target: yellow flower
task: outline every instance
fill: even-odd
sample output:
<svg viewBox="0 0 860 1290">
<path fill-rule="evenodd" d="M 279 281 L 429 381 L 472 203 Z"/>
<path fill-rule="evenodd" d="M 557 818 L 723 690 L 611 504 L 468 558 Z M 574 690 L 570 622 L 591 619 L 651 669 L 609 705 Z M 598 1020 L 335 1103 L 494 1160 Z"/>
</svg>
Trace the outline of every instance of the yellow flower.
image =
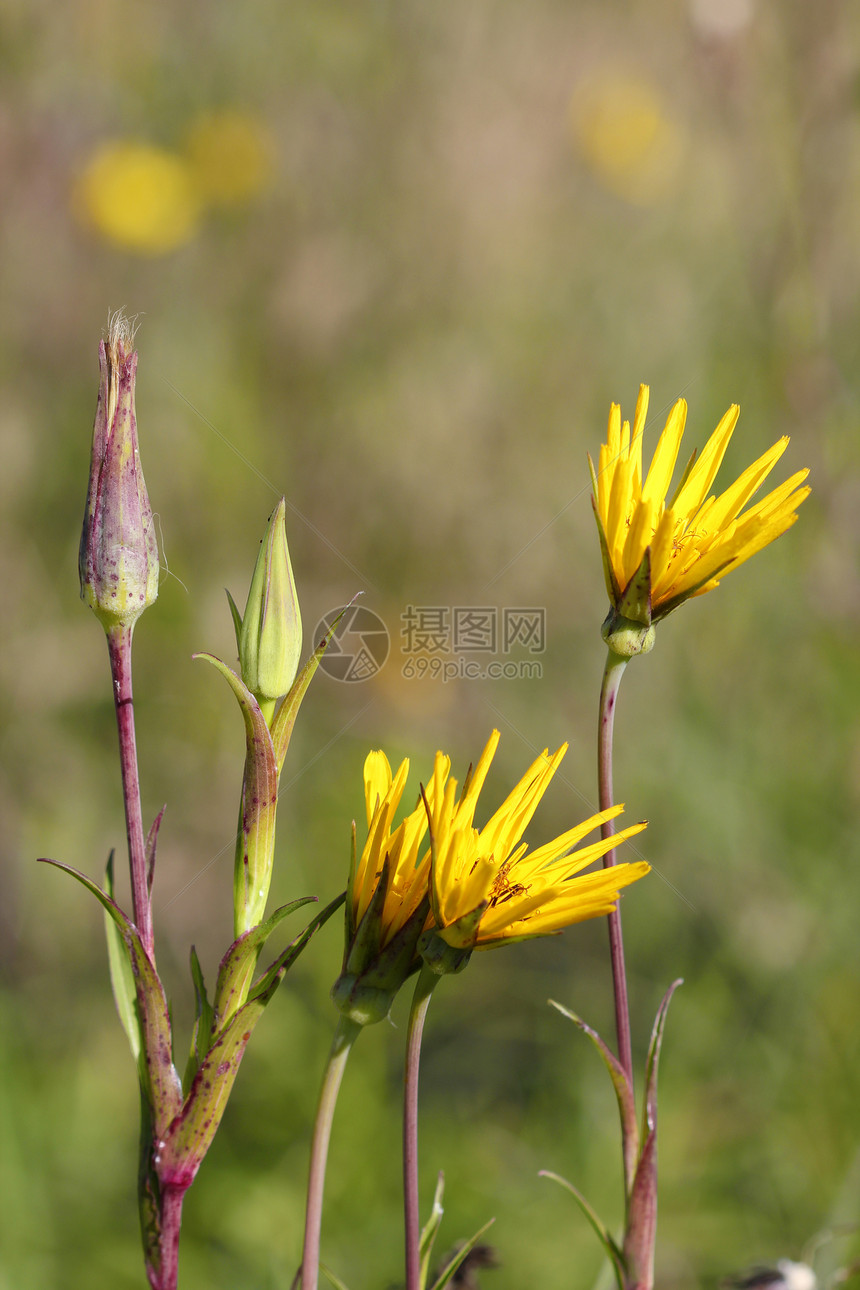
<svg viewBox="0 0 860 1290">
<path fill-rule="evenodd" d="M 427 812 L 421 799 L 415 808 L 392 833 L 391 826 L 400 803 L 409 773 L 409 760 L 405 758 L 394 778 L 388 760 L 382 751 L 373 751 L 366 758 L 364 774 L 368 835 L 359 863 L 349 877 L 348 900 L 352 908 L 355 926 L 360 923 L 370 904 L 387 859 L 389 867 L 380 924 L 381 944 L 387 944 L 410 918 L 429 890 L 430 850 L 420 859 L 419 852 L 427 831 Z M 442 761 L 450 768 L 448 758 Z"/>
<path fill-rule="evenodd" d="M 431 905 L 436 935 L 456 950 L 484 949 L 512 941 L 553 933 L 571 924 L 610 913 L 615 906 L 620 890 L 650 871 L 647 863 L 622 864 L 583 875 L 582 870 L 623 840 L 645 829 L 644 822 L 634 825 L 608 840 L 601 840 L 572 853 L 572 848 L 602 823 L 620 814 L 624 806 L 616 806 L 593 816 L 530 854 L 521 838 L 568 748 L 566 743 L 551 756 L 545 749 L 480 832 L 472 825 L 478 798 L 501 735 L 494 730 L 476 767 L 468 773 L 460 798 L 456 799 L 456 781 L 448 779 L 450 761 L 438 753 L 427 799 L 432 838 Z"/>
<path fill-rule="evenodd" d="M 253 115 L 233 108 L 198 115 L 186 134 L 186 147 L 197 185 L 205 200 L 213 206 L 231 207 L 240 206 L 252 200 L 270 184 L 273 171 L 274 144 L 263 122 Z"/>
<path fill-rule="evenodd" d="M 423 801 L 392 831 L 393 818 L 398 810 L 409 772 L 409 762 L 405 759 L 394 777 L 385 754 L 378 750 L 367 755 L 364 772 L 368 835 L 360 857 L 356 863 L 355 840 L 346 898 L 346 944 L 342 971 L 332 990 L 332 997 L 343 1014 L 362 1027 L 385 1018 L 400 987 L 421 962 L 415 947 L 429 917 L 430 851 L 419 856 L 428 828 L 427 811 Z"/>
<path fill-rule="evenodd" d="M 811 490 L 801 486 L 809 471 L 801 470 L 748 509 L 744 509 L 788 446 L 787 436 L 780 439 L 719 496 L 708 495 L 739 417 L 737 404 L 728 409 L 697 460 L 694 454 L 669 502 L 665 499 L 676 466 L 688 405 L 680 398 L 671 410 L 643 483 L 642 448 L 650 388 L 640 386 L 632 434 L 628 421 L 622 424 L 619 405 L 611 405 L 607 441 L 601 448 L 597 472 L 589 455 L 593 494 L 608 593 L 615 613 L 648 627 L 687 599 L 716 587 L 721 577 L 786 531 L 797 518 L 796 510 Z"/>
<path fill-rule="evenodd" d="M 574 139 L 585 162 L 610 191 L 633 205 L 642 206 L 654 205 L 667 196 L 681 171 L 685 142 L 684 131 L 658 88 L 640 77 L 603 68 L 598 75 L 578 88 L 571 101 L 570 118 Z"/>
<path fill-rule="evenodd" d="M 179 156 L 162 148 L 135 142 L 106 143 L 94 154 L 78 178 L 72 201 L 79 216 L 106 239 L 125 250 L 147 255 L 165 254 L 188 242 L 196 232 L 200 213 L 200 201 L 190 168 Z"/>
</svg>

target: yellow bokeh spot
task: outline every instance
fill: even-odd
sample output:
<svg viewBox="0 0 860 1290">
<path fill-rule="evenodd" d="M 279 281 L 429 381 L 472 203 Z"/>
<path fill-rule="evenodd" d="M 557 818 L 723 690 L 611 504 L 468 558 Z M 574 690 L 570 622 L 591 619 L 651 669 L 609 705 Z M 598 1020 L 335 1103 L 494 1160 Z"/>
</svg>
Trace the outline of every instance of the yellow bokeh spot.
<svg viewBox="0 0 860 1290">
<path fill-rule="evenodd" d="M 585 162 L 610 190 L 635 205 L 650 205 L 659 202 L 668 192 L 681 163 L 684 141 L 683 129 L 669 114 L 657 88 L 644 80 L 612 74 L 589 82 L 578 89 L 571 102 L 571 124 L 575 141 Z"/>
<path fill-rule="evenodd" d="M 196 232 L 200 211 L 200 203 L 191 169 L 180 156 L 152 145 L 130 142 L 104 144 L 92 157 L 79 176 L 74 190 L 73 205 L 79 217 L 109 241 L 126 250 L 147 255 L 165 254 L 188 242 Z"/>
<path fill-rule="evenodd" d="M 265 125 L 255 116 L 235 110 L 224 110 L 200 115 L 190 127 L 186 136 L 186 152 L 202 198 L 211 205 L 227 207 L 241 205 L 253 199 L 270 184 L 273 170 L 273 141 Z"/>
</svg>

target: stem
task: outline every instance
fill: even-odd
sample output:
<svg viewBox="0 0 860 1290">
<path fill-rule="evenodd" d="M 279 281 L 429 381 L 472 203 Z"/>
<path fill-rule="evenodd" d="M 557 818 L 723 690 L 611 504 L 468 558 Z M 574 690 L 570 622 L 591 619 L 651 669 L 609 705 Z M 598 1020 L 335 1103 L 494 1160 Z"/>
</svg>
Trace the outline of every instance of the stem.
<svg viewBox="0 0 860 1290">
<path fill-rule="evenodd" d="M 179 1243 L 183 1202 L 187 1188 L 167 1185 L 162 1188 L 161 1197 L 160 1266 L 160 1277 L 158 1290 L 177 1290 Z"/>
<path fill-rule="evenodd" d="M 614 717 L 618 691 L 627 660 L 609 648 L 600 695 L 598 742 L 598 774 L 599 804 L 601 811 L 614 805 L 612 767 Z M 618 1059 L 632 1086 L 632 1052 L 626 975 L 620 910 L 618 906 L 608 917 L 610 949 L 614 989 Z M 614 821 L 609 819 L 601 827 L 601 834 L 604 839 L 610 838 L 615 834 Z M 613 866 L 616 861 L 616 852 L 614 848 L 603 856 L 604 869 Z"/>
<path fill-rule="evenodd" d="M 403 1143 L 403 1166 L 406 1290 L 420 1290 L 420 1217 L 418 1187 L 418 1085 L 421 1044 L 425 1019 L 432 993 L 441 978 L 423 965 L 416 984 L 409 1017 L 404 1082 Z"/>
<path fill-rule="evenodd" d="M 132 685 L 132 626 L 119 625 L 108 629 L 107 635 L 119 737 L 120 755 L 127 833 L 132 895 L 133 917 L 147 955 L 154 963 L 154 944 L 150 896 L 141 808 L 135 733 Z"/>
<path fill-rule="evenodd" d="M 321 1088 L 312 1139 L 301 1277 L 301 1290 L 318 1290 L 320 1239 L 323 1195 L 328 1148 L 334 1111 L 345 1066 L 352 1046 L 361 1028 L 358 1024 L 342 1016 L 336 1030 Z"/>
</svg>

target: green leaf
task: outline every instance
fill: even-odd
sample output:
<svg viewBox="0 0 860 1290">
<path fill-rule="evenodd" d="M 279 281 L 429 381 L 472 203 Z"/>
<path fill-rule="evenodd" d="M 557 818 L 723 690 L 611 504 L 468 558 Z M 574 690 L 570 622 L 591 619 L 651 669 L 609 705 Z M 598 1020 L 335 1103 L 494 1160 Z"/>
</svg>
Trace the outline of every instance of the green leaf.
<svg viewBox="0 0 860 1290">
<path fill-rule="evenodd" d="M 598 1034 L 579 1017 L 557 1002 L 550 1000 L 550 1005 L 574 1022 L 577 1027 L 591 1039 L 604 1061 L 615 1089 L 621 1124 L 625 1187 L 625 1197 L 629 1197 L 633 1186 L 639 1150 L 639 1138 L 633 1088 L 618 1060 Z"/>
<path fill-rule="evenodd" d="M 210 1019 L 210 1034 L 222 1028 L 246 1000 L 260 954 L 268 938 L 275 929 L 287 916 L 306 904 L 315 902 L 316 897 L 305 897 L 277 909 L 269 919 L 246 932 L 233 943 L 220 962 L 215 995 L 214 1018 Z"/>
<path fill-rule="evenodd" d="M 444 1174 L 441 1170 L 438 1175 L 430 1216 L 421 1233 L 419 1250 L 420 1256 L 420 1290 L 425 1290 L 430 1272 L 430 1262 L 433 1246 L 440 1227 L 444 1211 L 442 1203 L 444 1192 Z"/>
<path fill-rule="evenodd" d="M 233 622 L 237 645 L 237 652 L 241 647 L 241 639 L 242 617 L 234 600 L 229 590 L 225 589 Z"/>
<path fill-rule="evenodd" d="M 200 1065 L 185 1103 L 158 1143 L 155 1163 L 161 1185 L 190 1186 L 217 1132 L 246 1047 L 255 1026 L 288 970 L 314 934 L 339 907 L 345 896 L 341 895 L 327 906 L 280 956 L 249 993 L 247 1001 L 214 1037 L 205 1058 Z"/>
<path fill-rule="evenodd" d="M 656 1130 L 657 1118 L 657 1081 L 659 1060 L 668 1008 L 675 991 L 683 982 L 683 978 L 678 978 L 671 985 L 662 1000 L 656 1016 L 649 1046 L 646 1064 L 645 1099 L 642 1133 L 644 1138 L 649 1130 Z"/>
<path fill-rule="evenodd" d="M 630 1198 L 624 1243 L 625 1262 L 633 1284 L 653 1285 L 653 1274 L 657 1221 L 657 1136 L 655 1130 L 651 1130 L 645 1137 Z"/>
<path fill-rule="evenodd" d="M 278 777 L 281 772 L 289 745 L 296 718 L 304 697 L 322 658 L 332 638 L 335 628 L 345 612 L 354 602 L 357 597 L 353 597 L 329 627 L 328 633 L 316 647 L 299 673 L 290 690 L 284 699 L 273 721 L 271 734 L 275 750 Z"/>
<path fill-rule="evenodd" d="M 494 1217 L 485 1224 L 467 1241 L 460 1247 L 450 1261 L 446 1264 L 433 1284 L 431 1290 L 441 1290 L 448 1284 L 461 1265 L 483 1235 L 496 1222 Z"/>
<path fill-rule="evenodd" d="M 624 590 L 617 606 L 620 615 L 646 627 L 650 627 L 652 619 L 651 598 L 651 550 L 648 546 L 637 570 Z"/>
<path fill-rule="evenodd" d="M 341 1279 L 336 1276 L 333 1271 L 321 1262 L 319 1265 L 320 1271 L 324 1274 L 331 1285 L 337 1290 L 347 1290 L 346 1284 Z"/>
<path fill-rule="evenodd" d="M 138 1010 L 134 977 L 128 952 L 115 920 L 106 909 L 104 917 L 112 992 L 119 1017 L 128 1040 L 135 1063 L 140 1066 L 142 1049 L 141 1022 Z M 114 853 L 112 849 L 107 862 L 105 885 L 108 897 L 112 900 L 114 891 L 113 870 Z"/>
<path fill-rule="evenodd" d="M 246 755 L 242 802 L 241 830 L 238 835 L 234 876 L 234 919 L 237 936 L 262 922 L 271 880 L 274 852 L 278 783 L 278 774 L 272 737 L 259 704 L 237 674 L 214 656 L 202 652 L 193 656 L 210 662 L 226 679 L 239 703 L 246 729 Z"/>
<path fill-rule="evenodd" d="M 619 1290 L 625 1290 L 625 1266 L 623 1254 L 606 1226 L 579 1190 L 567 1180 L 555 1173 L 547 1170 L 540 1170 L 539 1176 L 554 1180 L 569 1191 L 573 1196 L 604 1248 L 612 1266 Z"/>
<path fill-rule="evenodd" d="M 145 841 L 145 855 L 147 878 L 147 885 L 150 896 L 152 891 L 158 833 L 167 806 L 163 806 L 155 818 Z"/>
<path fill-rule="evenodd" d="M 53 860 L 44 861 L 69 874 L 89 890 L 100 902 L 118 927 L 128 953 L 135 984 L 137 1002 L 141 1023 L 141 1034 L 145 1073 L 144 1083 L 153 1111 L 153 1134 L 158 1139 L 180 1110 L 182 1102 L 181 1085 L 172 1060 L 172 1036 L 167 1003 L 161 983 L 154 966 L 146 953 L 136 927 L 118 905 L 87 876 L 72 867 Z"/>
<path fill-rule="evenodd" d="M 196 949 L 192 945 L 190 955 L 191 973 L 195 991 L 195 1019 L 188 1061 L 183 1079 L 183 1089 L 186 1094 L 190 1088 L 208 1048 L 213 1026 L 213 1009 L 208 999 L 204 980 Z"/>
</svg>

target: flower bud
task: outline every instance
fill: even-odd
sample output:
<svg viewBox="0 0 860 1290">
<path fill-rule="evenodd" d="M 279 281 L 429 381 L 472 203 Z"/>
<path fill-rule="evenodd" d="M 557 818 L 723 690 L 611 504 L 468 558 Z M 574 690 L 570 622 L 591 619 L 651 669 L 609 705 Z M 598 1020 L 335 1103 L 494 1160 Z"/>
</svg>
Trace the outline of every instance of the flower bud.
<svg viewBox="0 0 860 1290">
<path fill-rule="evenodd" d="M 234 607 L 242 679 L 257 699 L 272 702 L 288 694 L 297 673 L 302 643 L 301 616 L 286 538 L 285 518 L 286 504 L 282 497 L 271 517 L 266 536 L 260 550 L 250 588 L 244 615 L 240 621 Z"/>
<path fill-rule="evenodd" d="M 158 598 L 159 558 L 154 523 L 139 457 L 135 410 L 136 353 L 131 348 L 133 333 L 128 320 L 119 313 L 111 319 L 107 344 L 103 340 L 99 346 L 100 386 L 93 436 L 89 487 L 79 553 L 81 593 L 107 631 L 118 626 L 131 627 L 142 612 Z"/>
</svg>

